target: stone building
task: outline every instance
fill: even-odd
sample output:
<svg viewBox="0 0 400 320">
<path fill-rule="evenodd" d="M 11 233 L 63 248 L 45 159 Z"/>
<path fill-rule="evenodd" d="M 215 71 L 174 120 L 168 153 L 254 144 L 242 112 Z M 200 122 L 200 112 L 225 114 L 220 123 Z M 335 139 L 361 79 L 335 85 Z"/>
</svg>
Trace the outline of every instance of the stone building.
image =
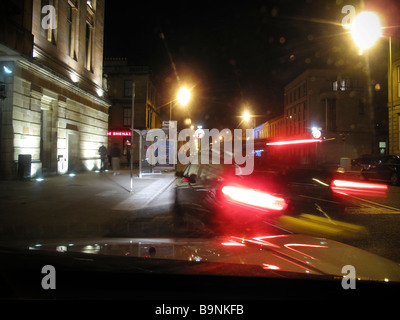
<svg viewBox="0 0 400 320">
<path fill-rule="evenodd" d="M 400 133 L 399 135 L 400 127 L 400 28 L 397 28 L 394 33 L 394 34 L 390 39 L 391 45 L 389 49 L 389 55 L 392 61 L 389 61 L 388 80 L 388 84 L 389 88 L 388 93 L 388 116 L 389 138 L 390 153 L 396 155 L 400 155 Z"/>
<path fill-rule="evenodd" d="M 324 70 L 314 69 L 307 69 L 284 87 L 283 115 L 270 120 L 257 127 L 255 131 L 255 138 L 276 139 L 285 139 L 296 140 L 313 138 L 313 132 L 318 131 L 325 142 L 316 145 L 293 147 L 295 153 L 306 162 L 325 164 L 338 164 L 341 158 L 356 158 L 366 154 L 378 153 L 379 139 L 373 126 L 379 116 L 371 112 L 375 107 L 370 99 L 366 83 L 365 77 L 358 75 L 331 69 Z M 380 150 L 383 154 L 388 150 Z"/>
<path fill-rule="evenodd" d="M 0 170 L 2 178 L 10 178 L 21 174 L 20 170 L 28 171 L 28 176 L 39 176 L 49 174 L 61 174 L 86 170 L 94 170 L 100 166 L 98 148 L 103 144 L 107 145 L 108 113 L 109 103 L 104 99 L 103 76 L 103 46 L 104 0 L 11 0 L 1 14 L 0 25 L 0 62 L 1 70 L 0 81 L 3 87 L 1 106 Z M 22 168 L 19 159 L 29 159 Z"/>
<path fill-rule="evenodd" d="M 133 84 L 135 84 L 134 117 L 134 129 L 143 131 L 156 128 L 161 128 L 161 124 L 159 102 L 159 93 L 153 80 L 150 69 L 146 66 L 130 66 L 126 58 L 106 58 L 104 62 L 104 73 L 107 78 L 108 88 L 107 99 L 111 102 L 108 137 L 108 144 L 109 148 L 115 143 L 117 143 L 125 156 L 130 149 L 129 144 L 131 140 L 132 112 L 132 106 Z M 133 159 L 136 164 L 139 156 L 138 151 L 139 146 L 138 135 L 134 133 L 134 150 Z M 127 157 L 123 157 L 122 163 L 129 162 Z M 142 147 L 146 147 L 145 136 L 142 142 Z M 141 154 L 145 157 L 145 149 Z"/>
</svg>

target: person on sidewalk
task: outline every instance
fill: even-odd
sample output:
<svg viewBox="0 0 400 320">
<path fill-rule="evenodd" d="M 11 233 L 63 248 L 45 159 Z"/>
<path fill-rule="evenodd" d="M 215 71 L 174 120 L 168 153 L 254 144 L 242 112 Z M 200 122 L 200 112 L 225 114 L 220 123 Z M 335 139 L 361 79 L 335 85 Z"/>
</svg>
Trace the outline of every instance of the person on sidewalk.
<svg viewBox="0 0 400 320">
<path fill-rule="evenodd" d="M 125 142 L 124 153 L 125 157 L 126 155 L 127 162 L 127 166 L 130 167 L 131 155 L 131 144 L 129 140 L 126 140 Z"/>
<path fill-rule="evenodd" d="M 98 150 L 99 155 L 100 154 L 101 163 L 100 170 L 102 172 L 106 170 L 107 168 L 107 148 L 103 145 L 102 144 Z"/>
<path fill-rule="evenodd" d="M 121 150 L 118 145 L 118 143 L 114 143 L 113 146 L 113 148 L 111 150 L 111 157 L 113 173 L 114 176 L 120 174 L 120 164 Z"/>
</svg>

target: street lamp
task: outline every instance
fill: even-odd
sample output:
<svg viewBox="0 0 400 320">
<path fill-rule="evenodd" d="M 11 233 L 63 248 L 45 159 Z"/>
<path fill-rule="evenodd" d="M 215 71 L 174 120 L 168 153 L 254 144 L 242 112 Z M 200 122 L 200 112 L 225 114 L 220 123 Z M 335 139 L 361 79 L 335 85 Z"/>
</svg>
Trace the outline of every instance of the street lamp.
<svg viewBox="0 0 400 320">
<path fill-rule="evenodd" d="M 356 16 L 351 24 L 350 28 L 351 34 L 355 43 L 359 48 L 361 52 L 368 49 L 372 47 L 375 43 L 382 35 L 382 28 L 378 17 L 375 13 L 371 12 L 362 12 L 357 16 Z M 374 136 L 375 128 L 374 122 L 375 120 L 375 114 L 373 105 L 372 100 L 372 96 L 370 76 L 368 73 L 368 83 L 367 81 L 369 96 L 369 104 L 371 123 L 370 122 L 372 139 L 371 140 L 372 145 L 371 148 L 371 153 L 374 154 L 375 142 L 375 134 Z"/>
<path fill-rule="evenodd" d="M 244 112 L 243 116 L 241 117 L 243 117 L 243 121 L 248 122 L 252 119 L 250 118 L 253 118 L 253 127 L 255 127 L 255 117 L 254 115 L 250 115 L 249 112 L 245 111 L 247 112 Z"/>
<path fill-rule="evenodd" d="M 190 100 L 191 96 L 191 94 L 190 90 L 185 87 L 182 87 L 178 92 L 176 102 L 182 105 L 182 106 L 186 106 Z M 172 119 L 172 106 L 173 108 L 172 101 L 170 103 L 170 122 Z"/>
<path fill-rule="evenodd" d="M 178 93 L 177 98 L 178 103 L 179 103 L 184 106 L 189 102 L 191 95 L 190 90 L 184 87 L 180 89 Z"/>
<path fill-rule="evenodd" d="M 378 39 L 382 36 L 382 29 L 378 17 L 375 13 L 371 12 L 363 12 L 354 18 L 350 28 L 353 39 L 358 47 L 362 50 L 368 49 L 373 46 Z"/>
</svg>

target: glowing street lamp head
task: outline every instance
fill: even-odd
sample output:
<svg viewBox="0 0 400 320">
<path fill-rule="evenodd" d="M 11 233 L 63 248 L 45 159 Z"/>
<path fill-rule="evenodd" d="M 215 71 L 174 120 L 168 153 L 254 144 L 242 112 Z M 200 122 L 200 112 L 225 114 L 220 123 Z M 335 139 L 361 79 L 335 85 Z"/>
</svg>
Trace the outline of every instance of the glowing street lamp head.
<svg viewBox="0 0 400 320">
<path fill-rule="evenodd" d="M 363 12 L 354 18 L 354 20 L 351 25 L 351 33 L 354 40 L 357 46 L 362 50 L 367 49 L 374 45 L 374 44 L 382 34 L 382 28 L 380 24 L 379 19 L 377 15 L 371 12 Z"/>
<path fill-rule="evenodd" d="M 247 112 L 246 111 L 243 115 L 244 122 L 245 121 L 249 121 L 251 117 L 249 113 Z"/>
<path fill-rule="evenodd" d="M 181 88 L 178 93 L 177 99 L 180 104 L 183 105 L 187 105 L 188 101 L 189 102 L 191 94 L 190 95 L 190 90 L 186 88 Z"/>
</svg>

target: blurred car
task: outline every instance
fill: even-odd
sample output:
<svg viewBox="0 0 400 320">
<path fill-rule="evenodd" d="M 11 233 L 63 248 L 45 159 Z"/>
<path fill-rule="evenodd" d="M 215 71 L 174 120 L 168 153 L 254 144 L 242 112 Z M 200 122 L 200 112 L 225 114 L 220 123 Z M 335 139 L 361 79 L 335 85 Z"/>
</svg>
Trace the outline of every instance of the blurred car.
<svg viewBox="0 0 400 320">
<path fill-rule="evenodd" d="M 373 163 L 378 160 L 379 160 L 380 157 L 379 156 L 367 155 L 362 155 L 361 157 L 354 159 L 351 160 L 351 165 L 354 167 L 360 167 L 365 168 Z"/>
<path fill-rule="evenodd" d="M 216 224 L 225 217 L 229 216 L 228 220 L 236 219 L 239 220 L 246 216 L 248 220 L 256 215 L 249 213 L 274 215 L 284 213 L 288 207 L 288 200 L 285 200 L 278 191 L 278 186 L 272 187 L 270 183 L 257 186 L 250 182 L 254 180 L 247 176 L 237 176 L 234 174 L 235 166 L 231 165 L 201 164 L 189 164 L 183 172 L 176 174 L 180 177 L 177 182 L 175 188 L 175 206 L 174 211 L 178 217 L 185 213 L 189 213 L 208 223 Z"/>
<path fill-rule="evenodd" d="M 175 187 L 175 206 L 174 211 L 178 217 L 185 213 L 189 213 L 207 222 L 217 222 L 226 223 L 234 220 L 244 222 L 261 217 L 278 217 L 282 215 L 298 214 L 305 203 L 310 203 L 314 209 L 314 201 L 309 201 L 306 197 L 302 197 L 302 192 L 308 192 L 309 196 L 318 193 L 319 197 L 329 198 L 331 191 L 329 187 L 333 176 L 331 172 L 314 166 L 310 168 L 300 166 L 291 159 L 283 149 L 278 153 L 269 152 L 264 140 L 259 140 L 255 142 L 254 161 L 254 171 L 249 175 L 235 175 L 238 165 L 212 164 L 188 164 L 183 172 L 177 173 L 179 177 Z"/>
<path fill-rule="evenodd" d="M 399 181 L 400 173 L 400 160 L 399 156 L 393 155 L 388 155 L 379 158 L 365 168 L 362 169 L 361 172 L 362 177 L 367 180 L 371 179 L 378 180 L 383 180 L 393 185 L 399 185 L 400 179 Z"/>
<path fill-rule="evenodd" d="M 341 212 L 346 203 L 349 194 L 372 196 L 384 196 L 387 190 L 381 184 L 359 183 L 347 180 L 345 175 L 334 170 L 313 164 L 302 164 L 305 160 L 298 156 L 292 156 L 300 153 L 291 152 L 295 148 L 300 149 L 299 141 L 285 141 L 276 147 L 271 145 L 263 139 L 256 139 L 254 143 L 254 169 L 250 175 L 237 175 L 235 170 L 241 167 L 236 164 L 231 165 L 219 164 L 190 164 L 181 172 L 177 173 L 178 177 L 175 188 L 175 202 L 174 211 L 178 221 L 186 214 L 193 216 L 208 224 L 224 226 L 238 222 L 244 224 L 264 220 L 275 221 L 283 216 L 296 216 L 317 211 L 326 215 L 326 210 L 333 212 Z"/>
</svg>

